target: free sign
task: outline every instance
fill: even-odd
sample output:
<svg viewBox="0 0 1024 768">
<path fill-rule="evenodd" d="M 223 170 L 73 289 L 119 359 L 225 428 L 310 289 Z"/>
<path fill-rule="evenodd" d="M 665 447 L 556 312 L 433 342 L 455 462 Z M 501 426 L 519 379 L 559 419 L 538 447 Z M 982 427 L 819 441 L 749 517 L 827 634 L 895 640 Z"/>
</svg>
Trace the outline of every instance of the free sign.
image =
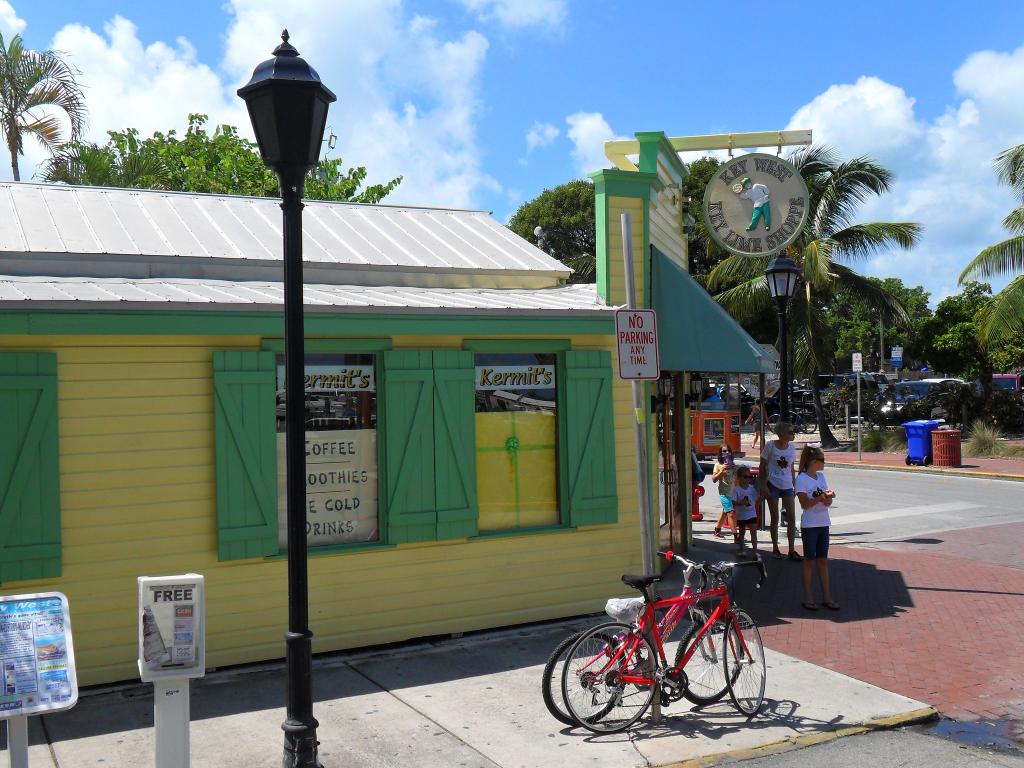
<svg viewBox="0 0 1024 768">
<path fill-rule="evenodd" d="M 660 374 L 660 366 L 655 311 L 650 309 L 620 309 L 615 313 L 619 371 L 619 377 L 628 380 L 656 380 Z"/>
</svg>

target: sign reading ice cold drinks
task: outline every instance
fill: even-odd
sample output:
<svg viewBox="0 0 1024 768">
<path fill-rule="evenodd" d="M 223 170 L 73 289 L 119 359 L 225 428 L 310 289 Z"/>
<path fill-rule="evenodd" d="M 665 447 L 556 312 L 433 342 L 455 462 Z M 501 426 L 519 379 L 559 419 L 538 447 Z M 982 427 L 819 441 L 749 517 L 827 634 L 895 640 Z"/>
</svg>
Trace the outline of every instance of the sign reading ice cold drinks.
<svg viewBox="0 0 1024 768">
<path fill-rule="evenodd" d="M 18 596 L 0 597 L 0 684 L 0 719 L 68 709 L 76 705 L 78 693 L 68 603 L 64 594 L 53 592 Z"/>
<path fill-rule="evenodd" d="M 808 190 L 798 170 L 787 161 L 770 154 L 752 153 L 724 161 L 706 187 L 704 201 L 704 217 L 709 232 L 720 245 L 731 252 L 744 255 L 768 254 L 782 250 L 797 238 L 808 216 Z"/>
<path fill-rule="evenodd" d="M 615 312 L 617 346 L 620 378 L 630 380 L 644 380 L 657 379 L 660 374 L 660 365 L 655 310 L 622 309 Z"/>
</svg>

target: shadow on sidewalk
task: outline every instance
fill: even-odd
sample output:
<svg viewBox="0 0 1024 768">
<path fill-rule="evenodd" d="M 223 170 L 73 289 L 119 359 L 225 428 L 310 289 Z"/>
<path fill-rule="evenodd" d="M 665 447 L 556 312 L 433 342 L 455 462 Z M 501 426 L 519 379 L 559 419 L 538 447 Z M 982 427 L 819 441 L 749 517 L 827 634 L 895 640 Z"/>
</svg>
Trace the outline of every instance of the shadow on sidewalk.
<svg viewBox="0 0 1024 768">
<path fill-rule="evenodd" d="M 902 573 L 894 570 L 882 570 L 871 564 L 843 559 L 841 546 L 830 549 L 829 570 L 834 599 L 842 606 L 840 612 L 823 609 L 812 612 L 802 608 L 802 563 L 772 558 L 770 539 L 766 549 L 760 553 L 766 565 L 769 579 L 760 590 L 755 588 L 756 578 L 753 568 L 741 573 L 736 580 L 735 595 L 737 603 L 751 614 L 762 628 L 785 624 L 796 618 L 845 623 L 894 617 L 914 605 Z M 734 560 L 735 546 L 727 539 L 723 541 L 698 541 L 690 556 L 697 561 Z M 820 590 L 815 573 L 814 584 L 816 599 L 820 600 Z"/>
</svg>

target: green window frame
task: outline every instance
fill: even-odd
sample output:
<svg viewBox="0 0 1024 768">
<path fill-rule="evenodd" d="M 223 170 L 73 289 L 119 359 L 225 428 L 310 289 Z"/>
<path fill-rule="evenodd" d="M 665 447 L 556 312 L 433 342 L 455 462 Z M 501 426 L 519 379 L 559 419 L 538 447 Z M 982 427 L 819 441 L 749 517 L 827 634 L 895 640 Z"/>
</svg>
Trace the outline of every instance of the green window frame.
<svg viewBox="0 0 1024 768">
<path fill-rule="evenodd" d="M 62 575 L 62 560 L 57 392 L 57 356 L 54 352 L 14 351 L 0 353 L 0 413 L 4 414 L 5 427 L 0 432 L 0 571 L 0 583 L 32 579 L 56 578 Z"/>
</svg>

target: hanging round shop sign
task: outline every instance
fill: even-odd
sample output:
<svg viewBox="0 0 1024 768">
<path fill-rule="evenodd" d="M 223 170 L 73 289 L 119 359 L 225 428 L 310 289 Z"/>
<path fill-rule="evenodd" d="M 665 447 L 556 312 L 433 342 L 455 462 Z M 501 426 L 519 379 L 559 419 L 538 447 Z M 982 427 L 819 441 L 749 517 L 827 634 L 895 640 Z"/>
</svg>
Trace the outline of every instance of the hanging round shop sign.
<svg viewBox="0 0 1024 768">
<path fill-rule="evenodd" d="M 765 255 L 781 251 L 798 237 L 808 216 L 809 196 L 807 188 L 799 172 L 792 164 L 775 155 L 753 153 L 729 159 L 721 165 L 706 187 L 704 198 L 704 217 L 709 232 L 717 243 L 730 252 L 742 255 Z"/>
</svg>

